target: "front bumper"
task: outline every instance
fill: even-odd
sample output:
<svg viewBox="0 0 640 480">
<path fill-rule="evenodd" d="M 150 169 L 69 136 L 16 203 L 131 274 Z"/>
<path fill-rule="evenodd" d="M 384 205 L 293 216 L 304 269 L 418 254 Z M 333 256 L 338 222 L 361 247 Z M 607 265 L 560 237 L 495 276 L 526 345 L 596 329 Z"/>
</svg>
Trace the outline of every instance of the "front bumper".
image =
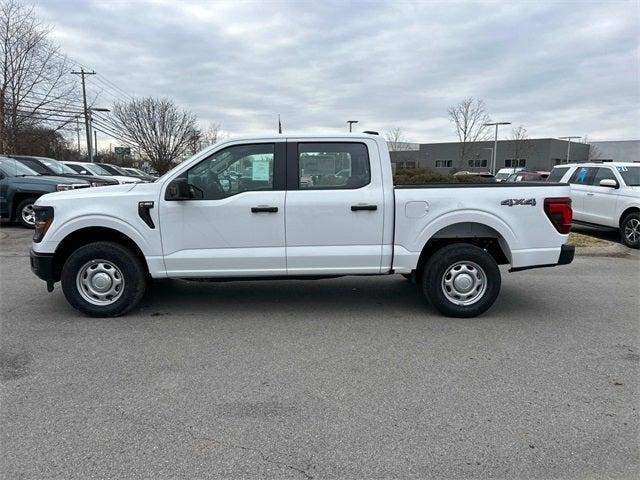
<svg viewBox="0 0 640 480">
<path fill-rule="evenodd" d="M 566 244 L 561 246 L 561 251 L 557 263 L 551 264 L 547 264 L 533 265 L 521 267 L 511 268 L 508 272 L 516 272 L 530 269 L 539 268 L 552 267 L 558 265 L 566 265 L 572 263 L 575 255 L 575 246 Z"/>
<path fill-rule="evenodd" d="M 41 279 L 46 281 L 48 286 L 52 286 L 55 281 L 54 274 L 54 254 L 50 253 L 38 253 L 31 250 L 30 253 L 30 263 L 32 272 Z"/>
</svg>

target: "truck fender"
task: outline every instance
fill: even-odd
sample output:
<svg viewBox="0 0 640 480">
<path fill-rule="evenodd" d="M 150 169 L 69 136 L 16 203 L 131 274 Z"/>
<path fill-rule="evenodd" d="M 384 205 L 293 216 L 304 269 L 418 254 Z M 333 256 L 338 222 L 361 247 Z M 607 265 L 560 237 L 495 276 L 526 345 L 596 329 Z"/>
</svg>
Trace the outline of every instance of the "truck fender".
<svg viewBox="0 0 640 480">
<path fill-rule="evenodd" d="M 137 245 L 140 250 L 146 257 L 160 254 L 162 253 L 154 252 L 152 248 L 145 236 L 135 227 L 115 217 L 104 215 L 96 215 L 94 214 L 77 217 L 66 221 L 55 231 L 53 235 L 48 241 L 58 243 L 62 241 L 71 234 L 84 228 L 92 228 L 99 227 L 112 229 L 126 236 Z"/>
</svg>

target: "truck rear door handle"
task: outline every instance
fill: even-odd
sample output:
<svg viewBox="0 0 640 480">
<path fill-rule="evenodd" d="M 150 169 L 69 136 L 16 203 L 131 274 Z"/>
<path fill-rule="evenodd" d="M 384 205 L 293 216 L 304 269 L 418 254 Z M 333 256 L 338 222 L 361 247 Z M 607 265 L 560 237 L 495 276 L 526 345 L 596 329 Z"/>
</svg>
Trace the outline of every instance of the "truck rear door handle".
<svg viewBox="0 0 640 480">
<path fill-rule="evenodd" d="M 587 196 L 594 196 L 594 193 L 590 192 L 589 193 L 588 191 Z"/>
<path fill-rule="evenodd" d="M 251 210 L 252 213 L 274 213 L 278 212 L 278 207 L 268 206 L 260 206 L 256 207 L 252 207 Z"/>
<path fill-rule="evenodd" d="M 377 210 L 377 205 L 368 205 L 361 204 L 357 205 L 352 205 L 351 207 L 351 211 L 373 211 Z"/>
</svg>

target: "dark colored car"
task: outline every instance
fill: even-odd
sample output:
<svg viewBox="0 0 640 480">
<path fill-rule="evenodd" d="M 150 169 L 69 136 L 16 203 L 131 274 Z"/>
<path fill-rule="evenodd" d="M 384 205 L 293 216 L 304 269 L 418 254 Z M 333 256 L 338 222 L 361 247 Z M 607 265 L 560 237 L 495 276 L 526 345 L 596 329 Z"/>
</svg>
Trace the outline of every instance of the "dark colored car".
<svg viewBox="0 0 640 480">
<path fill-rule="evenodd" d="M 93 187 L 112 185 L 118 185 L 118 181 L 114 179 L 97 177 L 89 175 L 83 175 L 78 173 L 66 165 L 53 159 L 45 157 L 28 156 L 20 155 L 13 155 L 10 157 L 17 160 L 41 175 L 52 175 L 82 179 L 88 181 Z"/>
<path fill-rule="evenodd" d="M 543 171 L 520 171 L 510 175 L 504 182 L 545 182 L 549 175 L 549 172 Z"/>
<path fill-rule="evenodd" d="M 97 164 L 112 175 L 126 176 L 139 179 L 144 182 L 151 181 L 146 178 L 139 175 L 135 175 L 121 167 L 114 165 L 100 162 L 96 162 L 96 166 Z"/>
<path fill-rule="evenodd" d="M 37 198 L 44 194 L 59 191 L 90 187 L 90 183 L 85 180 L 67 177 L 40 175 L 35 171 L 15 159 L 6 157 L 0 157 L 0 219 L 8 221 L 17 221 L 26 228 L 35 228 L 35 218 L 33 205 Z"/>
</svg>

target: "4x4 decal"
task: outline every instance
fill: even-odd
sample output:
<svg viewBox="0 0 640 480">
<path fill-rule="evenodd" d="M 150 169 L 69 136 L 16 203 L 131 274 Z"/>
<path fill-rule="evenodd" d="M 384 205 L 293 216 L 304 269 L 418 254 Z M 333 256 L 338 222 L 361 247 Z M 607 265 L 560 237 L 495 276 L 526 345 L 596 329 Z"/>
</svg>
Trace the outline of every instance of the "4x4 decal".
<svg viewBox="0 0 640 480">
<path fill-rule="evenodd" d="M 501 202 L 501 205 L 506 206 L 513 207 L 511 206 L 524 205 L 535 206 L 536 202 L 535 198 L 530 198 L 532 199 L 506 199 Z"/>
</svg>

